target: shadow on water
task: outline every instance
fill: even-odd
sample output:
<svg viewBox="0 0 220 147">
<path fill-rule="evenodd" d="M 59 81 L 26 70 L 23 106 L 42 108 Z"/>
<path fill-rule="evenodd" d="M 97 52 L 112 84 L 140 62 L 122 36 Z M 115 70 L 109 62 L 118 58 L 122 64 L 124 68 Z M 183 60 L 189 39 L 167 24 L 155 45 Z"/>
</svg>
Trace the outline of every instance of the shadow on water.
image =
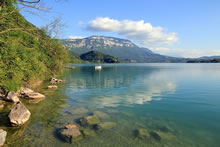
<svg viewBox="0 0 220 147">
<path fill-rule="evenodd" d="M 8 117 L 8 112 L 2 111 L 0 113 L 0 128 L 9 127 L 10 127 L 10 123 Z"/>
</svg>

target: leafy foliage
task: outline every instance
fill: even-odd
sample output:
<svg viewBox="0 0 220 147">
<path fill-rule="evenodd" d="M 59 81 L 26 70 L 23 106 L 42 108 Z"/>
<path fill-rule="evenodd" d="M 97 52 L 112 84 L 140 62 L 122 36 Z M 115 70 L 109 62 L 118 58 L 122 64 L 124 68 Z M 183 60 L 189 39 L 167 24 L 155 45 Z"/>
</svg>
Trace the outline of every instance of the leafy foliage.
<svg viewBox="0 0 220 147">
<path fill-rule="evenodd" d="M 89 63 L 80 59 L 80 55 L 79 54 L 68 51 L 70 52 L 68 52 L 69 56 L 69 63 L 79 64 L 84 63 Z"/>
<path fill-rule="evenodd" d="M 26 21 L 24 17 L 20 15 L 19 11 L 15 9 L 12 3 L 7 3 L 0 12 L 0 88 L 7 90 L 15 90 L 22 85 L 27 84 L 35 80 L 42 80 L 46 78 L 50 75 L 56 74 L 62 71 L 64 64 L 68 62 L 68 53 L 60 42 L 47 36 L 44 31 L 39 29 L 27 21 Z"/>
</svg>

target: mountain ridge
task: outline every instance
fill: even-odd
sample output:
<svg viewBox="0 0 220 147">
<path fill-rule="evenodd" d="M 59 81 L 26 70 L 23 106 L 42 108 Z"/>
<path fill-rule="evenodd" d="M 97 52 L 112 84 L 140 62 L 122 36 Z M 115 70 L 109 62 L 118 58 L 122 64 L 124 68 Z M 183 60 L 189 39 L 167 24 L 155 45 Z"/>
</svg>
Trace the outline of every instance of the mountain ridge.
<svg viewBox="0 0 220 147">
<path fill-rule="evenodd" d="M 88 48 L 100 47 L 104 48 L 121 47 L 137 47 L 134 43 L 129 40 L 114 37 L 104 36 L 91 36 L 89 37 L 82 38 L 76 39 L 65 39 L 63 40 L 67 41 L 72 44 L 72 47 L 77 48 L 85 47 Z"/>
<path fill-rule="evenodd" d="M 155 53 L 150 50 L 151 49 L 139 47 L 131 41 L 129 40 L 119 38 L 104 36 L 91 36 L 86 38 L 78 39 L 62 39 L 61 41 L 68 51 L 70 51 L 79 54 L 83 54 L 92 51 L 96 51 L 100 52 L 104 54 L 110 55 L 115 57 L 122 61 L 127 62 L 132 62 L 145 63 L 150 62 L 148 63 L 152 63 L 168 62 L 166 63 L 173 62 L 186 62 L 184 58 L 179 58 L 166 56 Z"/>
</svg>

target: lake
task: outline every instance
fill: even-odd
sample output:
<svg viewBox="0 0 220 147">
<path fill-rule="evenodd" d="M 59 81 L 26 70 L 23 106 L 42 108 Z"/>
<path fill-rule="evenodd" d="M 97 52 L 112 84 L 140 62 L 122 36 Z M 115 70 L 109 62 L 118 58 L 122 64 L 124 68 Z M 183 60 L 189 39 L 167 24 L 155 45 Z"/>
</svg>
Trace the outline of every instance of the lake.
<svg viewBox="0 0 220 147">
<path fill-rule="evenodd" d="M 6 146 L 50 146 L 57 147 L 64 146 L 103 147 L 107 146 L 112 147 L 143 147 L 147 146 L 164 147 L 208 147 L 220 147 L 220 64 L 102 64 L 102 70 L 95 70 L 93 65 L 68 65 L 76 67 L 73 69 L 65 69 L 64 73 L 62 77 L 65 82 L 59 86 L 59 90 L 47 90 L 45 87 L 49 84 L 44 82 L 39 91 L 46 95 L 46 99 L 36 104 L 26 100 L 22 100 L 23 102 L 31 112 L 31 119 L 27 124 L 20 128 L 13 128 L 9 127 L 8 120 L 4 119 L 8 114 L 7 108 L 1 111 L 0 120 L 1 127 L 8 131 Z M 80 141 L 74 144 L 67 143 L 60 139 L 57 131 L 69 123 L 74 123 L 78 125 L 81 130 L 87 129 L 91 132 L 92 136 L 86 136 Z M 81 118 L 95 113 L 102 123 L 109 122 L 115 126 L 105 129 L 84 128 L 77 122 Z"/>
</svg>

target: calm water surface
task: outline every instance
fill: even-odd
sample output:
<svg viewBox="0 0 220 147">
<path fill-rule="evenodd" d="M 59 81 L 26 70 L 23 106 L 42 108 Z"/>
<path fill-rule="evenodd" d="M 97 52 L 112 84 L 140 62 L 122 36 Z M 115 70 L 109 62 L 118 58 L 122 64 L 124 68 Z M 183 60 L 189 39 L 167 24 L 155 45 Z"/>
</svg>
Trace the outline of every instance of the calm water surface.
<svg viewBox="0 0 220 147">
<path fill-rule="evenodd" d="M 53 146 L 57 147 L 64 146 L 102 147 L 106 146 L 121 147 L 148 146 L 169 147 L 191 146 L 200 147 L 220 147 L 220 140 L 220 64 L 119 64 L 115 65 L 111 64 L 104 64 L 102 70 L 98 71 L 94 70 L 94 65 L 70 65 L 77 67 L 74 69 L 66 69 L 63 78 L 66 81 L 55 91 L 49 91 L 44 88 L 49 83 L 45 83 L 40 90 L 43 93 L 47 96 L 45 100 L 35 104 L 26 100 L 22 100 L 32 113 L 30 122 L 21 128 L 8 128 L 8 120 L 5 119 L 8 113 L 9 106 L 0 112 L 0 127 L 8 131 L 8 136 L 6 146 Z M 96 135 L 93 137 L 84 137 L 81 141 L 76 144 L 71 144 L 63 142 L 57 135 L 57 131 L 69 123 L 77 123 L 78 119 L 92 114 L 95 111 L 102 112 L 100 118 L 101 122 L 112 122 L 116 124 L 114 128 L 106 130 L 91 130 Z M 155 132 L 162 138 L 159 140 L 153 137 L 144 139 L 138 138 L 136 134 L 134 133 L 136 129 L 142 129 L 151 132 Z M 81 130 L 84 128 L 78 124 Z"/>
</svg>

